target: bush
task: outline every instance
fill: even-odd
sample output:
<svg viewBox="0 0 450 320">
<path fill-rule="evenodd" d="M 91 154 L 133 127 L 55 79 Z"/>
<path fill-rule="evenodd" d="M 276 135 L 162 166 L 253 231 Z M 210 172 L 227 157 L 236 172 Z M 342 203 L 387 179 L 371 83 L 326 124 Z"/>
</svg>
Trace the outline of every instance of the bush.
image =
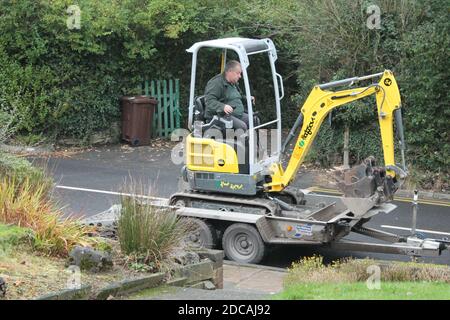
<svg viewBox="0 0 450 320">
<path fill-rule="evenodd" d="M 48 192 L 44 184 L 37 185 L 26 176 L 19 184 L 15 178 L 3 177 L 0 181 L 0 222 L 4 223 L 13 224 L 33 230 L 34 234 L 34 246 L 38 250 L 51 255 L 60 256 L 66 256 L 75 245 L 81 245 L 83 246 L 95 243 L 94 239 L 88 236 L 92 232 L 92 228 L 81 225 L 77 219 L 71 218 L 63 218 L 63 214 L 61 210 L 56 208 L 53 200 L 49 197 Z"/>
<path fill-rule="evenodd" d="M 0 151 L 0 177 L 6 177 L 10 179 L 14 180 L 16 186 L 21 186 L 23 182 L 26 178 L 29 182 L 30 186 L 38 186 L 43 189 L 43 194 L 49 194 L 53 186 L 53 182 L 52 178 L 48 177 L 45 172 L 45 169 L 42 169 L 32 166 L 30 162 L 23 158 L 6 153 Z"/>
<path fill-rule="evenodd" d="M 328 283 L 351 282 L 361 282 L 366 281 L 369 277 L 368 266 L 379 266 L 381 270 L 381 281 L 403 282 L 414 281 L 424 281 L 450 283 L 450 272 L 447 266 L 443 265 L 437 265 L 409 262 L 410 263 L 396 262 L 387 265 L 371 259 L 355 259 L 349 258 L 336 261 L 328 265 L 323 265 L 323 257 L 314 255 L 314 256 L 304 258 L 297 262 L 293 263 L 289 270 L 289 274 L 285 279 L 285 288 L 300 283 Z"/>
<path fill-rule="evenodd" d="M 96 243 L 95 239 L 88 236 L 93 231 L 92 228 L 81 225 L 78 219 L 68 217 L 64 219 L 62 210 L 57 207 L 55 200 L 51 198 L 50 194 L 53 188 L 53 181 L 41 170 L 32 166 L 29 162 L 24 159 L 5 154 L 0 154 L 0 222 L 30 229 L 34 232 L 34 239 L 33 244 L 36 249 L 48 254 L 58 256 L 66 256 L 75 245 L 87 245 Z"/>
<path fill-rule="evenodd" d="M 164 209 L 158 209 L 152 206 L 140 203 L 135 197 L 127 196 L 121 198 L 122 209 L 118 224 L 118 235 L 121 248 L 124 253 L 128 255 L 135 255 L 140 262 L 149 265 L 159 265 L 165 260 L 180 246 L 187 231 L 186 224 L 181 220 L 177 216 L 174 212 Z"/>
<path fill-rule="evenodd" d="M 6 225 L 0 223 L 0 250 L 4 251 L 14 246 L 24 243 L 33 243 L 33 231 L 29 229 L 20 227 L 13 225 Z"/>
</svg>

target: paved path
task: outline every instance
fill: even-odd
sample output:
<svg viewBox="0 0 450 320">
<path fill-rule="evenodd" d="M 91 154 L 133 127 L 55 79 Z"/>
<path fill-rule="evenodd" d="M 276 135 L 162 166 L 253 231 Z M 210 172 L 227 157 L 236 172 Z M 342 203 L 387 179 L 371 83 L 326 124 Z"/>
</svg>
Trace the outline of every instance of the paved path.
<svg viewBox="0 0 450 320">
<path fill-rule="evenodd" d="M 272 295 L 281 291 L 283 287 L 283 279 L 286 275 L 286 271 L 280 269 L 254 265 L 248 266 L 227 262 L 224 266 L 224 289 L 205 290 L 190 288 L 183 288 L 179 287 L 163 289 L 156 294 L 145 297 L 139 296 L 138 299 L 143 300 L 267 300 L 272 299 Z"/>
</svg>

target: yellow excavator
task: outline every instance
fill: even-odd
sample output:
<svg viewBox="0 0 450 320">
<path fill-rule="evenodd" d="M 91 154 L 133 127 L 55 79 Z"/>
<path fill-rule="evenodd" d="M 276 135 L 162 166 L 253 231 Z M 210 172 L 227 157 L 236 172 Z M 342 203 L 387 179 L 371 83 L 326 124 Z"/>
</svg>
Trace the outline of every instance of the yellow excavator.
<svg viewBox="0 0 450 320">
<path fill-rule="evenodd" d="M 407 174 L 404 157 L 404 140 L 399 89 L 393 73 L 388 70 L 367 76 L 357 77 L 316 85 L 300 108 L 298 118 L 282 145 L 281 101 L 284 95 L 283 78 L 276 70 L 277 51 L 271 39 L 224 38 L 196 43 L 187 50 L 192 56 L 192 63 L 188 125 L 191 133 L 184 139 L 186 165 L 181 172 L 185 187 L 171 196 L 169 204 L 179 209 L 178 214 L 189 218 L 197 227 L 190 237 L 193 243 L 212 248 L 222 245 L 227 257 L 235 261 L 257 263 L 262 260 L 268 244 L 320 244 L 347 249 L 418 255 L 440 252 L 446 246 L 441 242 L 422 242 L 362 226 L 373 216 L 381 212 L 390 212 L 396 207 L 389 202 Z M 373 95 L 375 96 L 385 165 L 377 168 L 374 158 L 370 157 L 360 165 L 342 173 L 339 185 L 345 196 L 340 197 L 315 194 L 291 186 L 300 166 L 311 147 L 323 121 L 332 110 L 346 104 Z M 231 51 L 241 64 L 243 84 L 245 91 L 246 111 L 249 117 L 248 132 L 229 137 L 227 130 L 230 121 L 215 115 L 209 122 L 204 119 L 205 104 L 204 95 L 196 95 L 196 71 L 198 52 L 203 48 L 219 50 L 222 56 L 222 67 Z M 273 97 L 273 118 L 262 124 L 252 102 L 248 71 L 252 55 L 265 55 L 272 73 Z M 347 242 L 340 239 L 351 232 L 356 232 L 389 242 L 390 245 L 373 247 L 374 244 Z M 261 132 L 269 127 L 273 143 L 270 154 L 260 155 L 262 143 Z M 402 167 L 396 164 L 394 156 L 394 122 L 396 126 L 402 158 Z M 283 166 L 282 159 L 289 149 L 289 144 L 300 128 L 286 167 Z M 353 86 L 353 84 L 374 79 L 378 81 L 364 86 Z M 334 89 L 344 86 L 351 87 L 338 90 Z"/>
</svg>

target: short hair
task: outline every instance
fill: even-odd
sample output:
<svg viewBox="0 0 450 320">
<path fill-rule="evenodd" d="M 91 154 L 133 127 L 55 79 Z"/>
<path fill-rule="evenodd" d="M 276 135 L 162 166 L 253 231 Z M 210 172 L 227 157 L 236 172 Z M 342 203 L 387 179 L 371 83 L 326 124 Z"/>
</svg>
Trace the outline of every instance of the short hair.
<svg viewBox="0 0 450 320">
<path fill-rule="evenodd" d="M 226 64 L 224 70 L 224 72 L 227 72 L 231 70 L 236 68 L 236 67 L 240 66 L 240 63 L 238 61 L 234 60 L 229 60 Z"/>
</svg>

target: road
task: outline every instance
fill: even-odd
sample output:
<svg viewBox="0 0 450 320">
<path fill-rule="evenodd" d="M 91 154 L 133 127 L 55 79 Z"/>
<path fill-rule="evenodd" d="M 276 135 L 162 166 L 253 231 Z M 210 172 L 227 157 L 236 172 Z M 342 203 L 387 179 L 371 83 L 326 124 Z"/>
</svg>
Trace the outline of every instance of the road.
<svg viewBox="0 0 450 320">
<path fill-rule="evenodd" d="M 174 165 L 170 159 L 171 151 L 170 144 L 162 145 L 157 144 L 136 148 L 130 148 L 125 145 L 98 148 L 72 155 L 70 157 L 30 158 L 37 162 L 45 162 L 56 182 L 55 195 L 66 214 L 90 216 L 106 210 L 120 201 L 117 192 L 132 192 L 161 197 L 166 197 L 177 191 L 177 182 L 181 165 Z M 278 267 L 285 267 L 306 255 L 319 254 L 323 256 L 326 263 L 336 259 L 352 256 L 358 258 L 371 257 L 376 259 L 410 261 L 408 256 L 369 253 L 338 251 L 316 247 L 288 246 L 289 247 L 274 248 L 272 253 L 261 264 Z M 450 206 L 440 205 L 420 204 L 417 222 L 417 229 L 432 230 L 450 234 Z M 399 207 L 389 214 L 380 214 L 374 217 L 366 226 L 376 228 L 398 234 L 407 234 L 409 231 L 384 228 L 379 226 L 388 226 L 410 228 L 412 218 L 411 203 L 405 202 L 393 201 Z M 450 265 L 450 250 L 446 250 L 440 257 L 432 258 L 422 258 L 424 261 Z M 299 175 L 296 181 L 297 186 L 303 188 L 311 187 L 313 182 L 311 177 L 306 173 Z M 370 241 L 370 239 L 359 235 L 350 235 L 345 239 L 354 240 Z M 425 233 L 426 237 L 441 238 L 446 235 Z M 132 184 L 138 187 L 134 191 L 128 187 Z"/>
</svg>

